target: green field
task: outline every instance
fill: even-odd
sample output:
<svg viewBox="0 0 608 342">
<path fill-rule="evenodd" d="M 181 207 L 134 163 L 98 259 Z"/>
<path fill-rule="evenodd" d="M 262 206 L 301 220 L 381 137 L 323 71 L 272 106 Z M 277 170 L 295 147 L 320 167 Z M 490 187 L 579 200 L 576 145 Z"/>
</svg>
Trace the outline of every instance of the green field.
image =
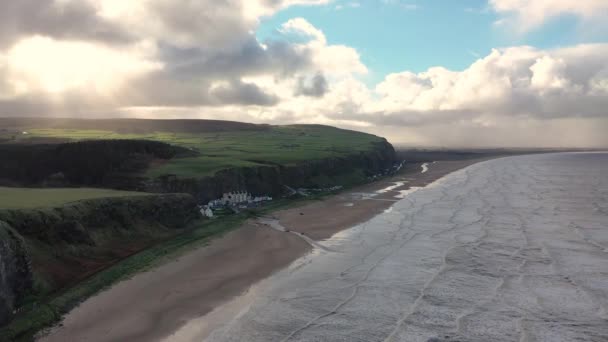
<svg viewBox="0 0 608 342">
<path fill-rule="evenodd" d="M 173 159 L 163 164 L 157 165 L 148 170 L 147 175 L 153 177 L 165 174 L 173 174 L 183 177 L 196 177 L 212 175 L 219 170 L 234 167 L 255 166 L 267 164 L 291 165 L 299 162 L 347 155 L 354 152 L 370 150 L 373 142 L 379 142 L 383 139 L 373 135 L 326 126 L 316 125 L 289 125 L 287 126 L 273 126 L 266 130 L 254 131 L 232 131 L 187 133 L 183 132 L 121 133 L 110 131 L 74 129 L 28 129 L 28 134 L 18 138 L 22 141 L 33 138 L 66 138 L 76 140 L 101 139 L 142 139 L 159 141 L 188 148 L 199 152 L 199 156 Z"/>
<path fill-rule="evenodd" d="M 115 190 L 87 188 L 20 188 L 0 187 L 0 209 L 16 209 L 46 207 L 53 207 L 80 200 L 88 199 L 113 197 L 136 196 L 145 196 L 150 194 L 135 192 L 121 191 Z"/>
</svg>

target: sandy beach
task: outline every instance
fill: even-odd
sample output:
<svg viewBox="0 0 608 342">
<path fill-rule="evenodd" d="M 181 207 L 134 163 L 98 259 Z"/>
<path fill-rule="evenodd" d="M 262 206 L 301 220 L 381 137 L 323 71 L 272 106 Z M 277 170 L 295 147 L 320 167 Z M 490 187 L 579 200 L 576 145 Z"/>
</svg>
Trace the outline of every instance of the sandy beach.
<svg viewBox="0 0 608 342">
<path fill-rule="evenodd" d="M 410 164 L 394 176 L 344 191 L 320 201 L 316 201 L 300 206 L 275 212 L 268 219 L 273 220 L 289 233 L 272 228 L 268 221 L 250 220 L 238 229 L 212 242 L 210 246 L 200 248 L 157 268 L 134 276 L 87 300 L 68 314 L 61 323 L 39 338 L 43 341 L 154 341 L 169 336 L 189 321 L 205 315 L 215 308 L 247 290 L 253 285 L 312 250 L 315 241 L 322 241 L 343 230 L 365 221 L 386 210 L 403 196 L 406 192 L 426 185 L 452 172 L 480 161 L 480 159 L 453 161 L 441 161 L 425 164 Z"/>
</svg>

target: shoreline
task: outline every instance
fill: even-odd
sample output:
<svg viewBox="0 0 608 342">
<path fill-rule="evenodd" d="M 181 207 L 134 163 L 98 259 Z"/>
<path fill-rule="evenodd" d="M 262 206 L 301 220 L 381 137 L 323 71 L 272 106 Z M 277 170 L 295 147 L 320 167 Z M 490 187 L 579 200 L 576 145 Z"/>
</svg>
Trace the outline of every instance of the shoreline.
<svg viewBox="0 0 608 342">
<path fill-rule="evenodd" d="M 274 211 L 264 220 L 251 218 L 238 228 L 223 236 L 214 240 L 210 245 L 193 250 L 156 268 L 136 275 L 86 300 L 66 315 L 60 324 L 39 337 L 39 341 L 63 341 L 67 340 L 106 341 L 124 340 L 135 341 L 157 340 L 171 336 L 192 320 L 199 319 L 241 295 L 256 284 L 310 252 L 336 233 L 366 221 L 387 209 L 412 189 L 423 187 L 452 172 L 495 157 L 428 163 L 425 173 L 422 162 L 408 165 L 396 175 L 347 190 L 324 199 Z M 268 218 L 284 229 L 271 227 Z"/>
</svg>

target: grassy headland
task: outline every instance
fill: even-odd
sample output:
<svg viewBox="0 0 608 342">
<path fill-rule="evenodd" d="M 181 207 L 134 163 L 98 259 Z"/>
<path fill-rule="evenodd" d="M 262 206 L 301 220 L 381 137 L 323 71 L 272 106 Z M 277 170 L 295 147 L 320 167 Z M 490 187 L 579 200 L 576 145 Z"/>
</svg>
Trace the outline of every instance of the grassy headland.
<svg viewBox="0 0 608 342">
<path fill-rule="evenodd" d="M 374 143 L 382 142 L 382 138 L 369 134 L 318 125 L 289 125 L 287 126 L 263 126 L 260 131 L 244 130 L 208 132 L 185 132 L 159 131 L 140 133 L 123 132 L 89 129 L 29 128 L 26 134 L 16 135 L 14 141 L 24 143 L 54 139 L 58 141 L 105 140 L 127 139 L 134 140 L 149 140 L 162 142 L 186 148 L 198 152 L 198 156 L 171 159 L 165 163 L 155 164 L 147 171 L 147 175 L 153 177 L 165 174 L 174 174 L 180 177 L 198 177 L 211 175 L 220 170 L 235 167 L 258 166 L 272 164 L 291 165 L 299 162 L 343 156 L 372 149 Z"/>
</svg>

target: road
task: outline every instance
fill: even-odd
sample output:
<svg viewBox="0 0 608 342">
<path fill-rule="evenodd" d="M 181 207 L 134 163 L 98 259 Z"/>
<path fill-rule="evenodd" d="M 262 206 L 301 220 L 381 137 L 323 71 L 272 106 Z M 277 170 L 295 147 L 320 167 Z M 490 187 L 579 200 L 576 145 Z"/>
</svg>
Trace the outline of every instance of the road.
<svg viewBox="0 0 608 342">
<path fill-rule="evenodd" d="M 416 341 L 424 342 L 453 341 L 598 341 L 608 341 L 608 154 L 592 153 L 518 156 L 486 161 L 454 173 L 427 187 L 410 193 L 383 214 L 323 242 L 327 250 L 319 249 L 267 280 L 237 309 L 215 312 L 213 317 L 205 317 L 189 322 L 177 333 L 166 339 L 173 341 L 188 340 L 203 324 L 208 330 L 214 320 L 213 330 L 204 334 L 207 341 Z"/>
</svg>

